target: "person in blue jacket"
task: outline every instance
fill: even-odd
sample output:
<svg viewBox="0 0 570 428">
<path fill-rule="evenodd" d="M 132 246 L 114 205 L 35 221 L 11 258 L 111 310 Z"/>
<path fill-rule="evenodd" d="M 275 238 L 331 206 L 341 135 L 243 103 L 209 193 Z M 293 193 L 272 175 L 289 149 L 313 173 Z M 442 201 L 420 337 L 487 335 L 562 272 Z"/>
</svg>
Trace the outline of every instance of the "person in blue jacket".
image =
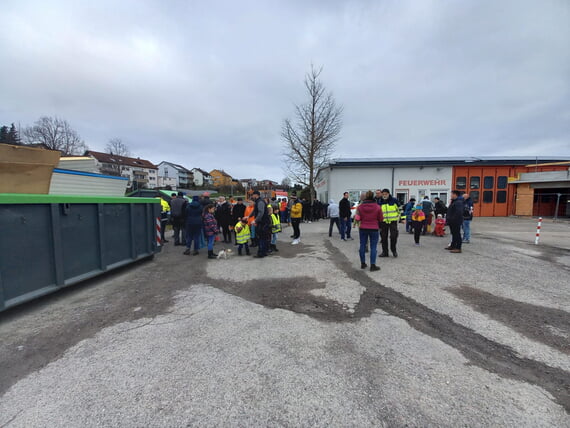
<svg viewBox="0 0 570 428">
<path fill-rule="evenodd" d="M 407 234 L 408 233 L 412 233 L 412 214 L 415 208 L 415 205 L 416 199 L 412 197 L 409 201 L 404 207 L 404 214 L 406 221 L 405 226 Z"/>
<path fill-rule="evenodd" d="M 197 195 L 192 197 L 192 201 L 186 208 L 185 228 L 186 238 L 186 249 L 183 254 L 190 255 L 191 251 L 192 241 L 194 241 L 194 251 L 191 255 L 198 255 L 200 246 L 200 237 L 203 225 L 202 216 L 203 209 L 198 196 Z"/>
</svg>

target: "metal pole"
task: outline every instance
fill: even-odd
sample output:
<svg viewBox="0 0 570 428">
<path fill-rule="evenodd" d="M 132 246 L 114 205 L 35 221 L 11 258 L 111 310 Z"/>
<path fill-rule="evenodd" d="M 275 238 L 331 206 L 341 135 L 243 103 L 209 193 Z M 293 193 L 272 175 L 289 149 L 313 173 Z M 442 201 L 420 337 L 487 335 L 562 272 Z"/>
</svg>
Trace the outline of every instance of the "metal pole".
<svg viewBox="0 0 570 428">
<path fill-rule="evenodd" d="M 560 199 L 561 195 L 561 193 L 557 193 L 557 199 L 555 211 L 553 220 L 556 221 L 557 219 L 558 212 L 559 208 Z"/>
</svg>

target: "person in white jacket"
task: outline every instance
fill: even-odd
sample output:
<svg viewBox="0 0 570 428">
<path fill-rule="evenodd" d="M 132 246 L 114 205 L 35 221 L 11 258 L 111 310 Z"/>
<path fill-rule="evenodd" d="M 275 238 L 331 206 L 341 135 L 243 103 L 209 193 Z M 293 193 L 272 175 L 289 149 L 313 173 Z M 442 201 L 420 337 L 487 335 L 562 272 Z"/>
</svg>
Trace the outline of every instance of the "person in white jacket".
<svg viewBox="0 0 570 428">
<path fill-rule="evenodd" d="M 332 236 L 333 225 L 336 224 L 339 234 L 341 233 L 340 228 L 339 209 L 339 205 L 335 203 L 333 199 L 331 199 L 328 206 L 327 211 L 327 215 L 330 219 L 329 232 L 329 237 L 333 237 Z"/>
</svg>

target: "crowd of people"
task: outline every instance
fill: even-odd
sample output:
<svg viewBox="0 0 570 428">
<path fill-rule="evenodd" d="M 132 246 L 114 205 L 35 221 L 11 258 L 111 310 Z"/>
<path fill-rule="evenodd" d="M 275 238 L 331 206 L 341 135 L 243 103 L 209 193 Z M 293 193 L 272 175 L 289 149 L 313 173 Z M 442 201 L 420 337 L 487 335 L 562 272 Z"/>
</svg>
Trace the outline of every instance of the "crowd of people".
<svg viewBox="0 0 570 428">
<path fill-rule="evenodd" d="M 235 202 L 226 200 L 225 196 L 219 196 L 215 202 L 211 200 L 209 192 L 205 192 L 200 196 L 195 195 L 190 202 L 182 192 L 173 193 L 170 203 L 161 198 L 161 241 L 165 243 L 169 242 L 165 236 L 166 227 L 169 222 L 172 226 L 174 246 L 185 246 L 184 255 L 199 255 L 202 248 L 207 247 L 208 258 L 214 258 L 218 256 L 214 251 L 214 245 L 217 239 L 224 243 L 234 243 L 238 248 L 238 255 L 251 255 L 251 248 L 258 248 L 255 257 L 262 258 L 278 251 L 277 246 L 278 234 L 282 231 L 281 224 L 285 223 L 292 226 L 292 245 L 300 244 L 300 226 L 303 216 L 303 202 L 299 200 L 295 191 L 288 200 L 284 198 L 261 198 L 260 191 L 253 191 L 250 200 L 245 201 L 239 196 Z"/>
<path fill-rule="evenodd" d="M 253 257 L 261 258 L 277 252 L 278 237 L 282 230 L 282 223 L 292 227 L 292 245 L 298 245 L 301 240 L 300 226 L 303 221 L 309 223 L 324 218 L 329 218 L 328 236 L 332 238 L 333 230 L 337 230 L 342 241 L 352 240 L 352 228 L 358 228 L 360 241 L 359 252 L 362 269 L 367 268 L 366 253 L 370 248 L 370 271 L 381 270 L 376 261 L 377 257 L 398 257 L 397 246 L 399 233 L 398 224 L 405 221 L 405 231 L 413 235 L 415 245 L 420 246 L 420 236 L 430 233 L 438 237 L 445 237 L 445 226 L 450 227 L 451 241 L 446 249 L 453 253 L 462 253 L 462 243 L 469 243 L 471 238 L 470 226 L 473 216 L 473 202 L 467 193 L 463 194 L 457 190 L 451 191 L 451 200 L 448 206 L 437 196 L 432 202 L 427 195 L 419 202 L 413 197 L 403 206 L 390 193 L 389 189 L 363 192 L 353 215 L 353 205 L 349 199 L 349 195 L 346 191 L 338 204 L 332 198 L 327 205 L 315 200 L 313 204 L 297 198 L 296 192 L 292 192 L 290 198 L 262 198 L 259 191 L 254 191 L 248 201 L 238 197 L 236 201 L 229 201 L 223 196 L 219 196 L 215 202 L 210 199 L 208 191 L 201 196 L 193 196 L 191 202 L 180 192 L 172 194 L 170 204 L 162 199 L 162 222 L 161 237 L 163 242 L 168 242 L 164 236 L 167 222 L 172 223 L 174 246 L 185 246 L 184 255 L 199 255 L 202 248 L 207 247 L 208 258 L 215 258 L 214 245 L 217 240 L 238 246 L 238 255 L 251 255 L 251 248 L 258 249 Z M 377 255 L 377 247 L 380 242 L 381 252 Z"/>
<path fill-rule="evenodd" d="M 389 257 L 389 249 L 394 257 L 398 257 L 397 248 L 398 234 L 398 224 L 404 219 L 406 232 L 414 235 L 415 246 L 420 246 L 420 236 L 432 232 L 436 236 L 445 237 L 445 226 L 449 227 L 451 235 L 451 242 L 444 248 L 452 253 L 462 253 L 462 243 L 470 243 L 470 224 L 473 218 L 473 202 L 469 194 L 455 190 L 451 191 L 451 200 L 448 207 L 437 196 L 432 203 L 426 195 L 419 204 L 413 197 L 401 208 L 398 200 L 391 195 L 389 189 L 382 189 L 375 192 L 369 191 L 362 195 L 362 201 L 356 210 L 355 222 L 359 225 L 360 237 L 360 247 L 359 251 L 362 269 L 367 268 L 365 254 L 370 244 L 370 271 L 380 270 L 376 263 L 376 247 L 380 239 L 382 251 L 378 257 Z M 436 227 L 431 231 L 432 223 Z M 329 235 L 332 230 L 332 220 Z"/>
</svg>

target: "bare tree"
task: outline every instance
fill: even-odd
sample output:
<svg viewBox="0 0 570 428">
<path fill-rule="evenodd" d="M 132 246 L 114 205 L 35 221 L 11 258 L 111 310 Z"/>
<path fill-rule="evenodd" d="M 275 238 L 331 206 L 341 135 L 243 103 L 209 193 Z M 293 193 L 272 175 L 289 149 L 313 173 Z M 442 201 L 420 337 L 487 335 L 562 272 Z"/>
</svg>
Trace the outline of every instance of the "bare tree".
<svg viewBox="0 0 570 428">
<path fill-rule="evenodd" d="M 35 122 L 33 126 L 26 127 L 23 131 L 23 133 L 26 144 L 42 144 L 52 150 L 57 150 L 61 151 L 63 155 L 79 155 L 84 153 L 88 148 L 80 136 L 70 125 L 67 121 L 62 119 L 44 116 Z"/>
<path fill-rule="evenodd" d="M 131 153 L 130 150 L 126 144 L 124 144 L 120 138 L 113 138 L 109 140 L 106 146 L 106 152 L 113 155 L 128 157 L 131 157 Z"/>
<path fill-rule="evenodd" d="M 305 85 L 309 100 L 304 104 L 295 106 L 295 120 L 285 119 L 282 129 L 281 135 L 285 142 L 285 162 L 291 177 L 297 182 L 309 187 L 311 204 L 315 199 L 314 184 L 315 177 L 318 171 L 329 159 L 334 150 L 336 142 L 342 127 L 342 118 L 343 106 L 337 106 L 332 93 L 326 91 L 319 77 L 322 71 L 322 67 L 317 70 L 311 65 L 311 70 L 305 77 Z"/>
</svg>

